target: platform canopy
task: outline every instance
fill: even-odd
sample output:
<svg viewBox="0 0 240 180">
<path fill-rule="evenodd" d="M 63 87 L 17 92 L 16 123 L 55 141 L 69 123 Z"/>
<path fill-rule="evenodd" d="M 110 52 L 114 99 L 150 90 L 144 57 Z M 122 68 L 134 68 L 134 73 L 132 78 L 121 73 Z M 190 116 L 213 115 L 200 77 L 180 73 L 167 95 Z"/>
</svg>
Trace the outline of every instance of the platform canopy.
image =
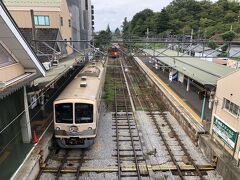
<svg viewBox="0 0 240 180">
<path fill-rule="evenodd" d="M 25 84 L 33 80 L 38 77 L 45 76 L 45 69 L 38 59 L 36 55 L 21 33 L 18 27 L 5 6 L 1 0 L 0 2 L 0 42 L 2 51 L 3 53 L 3 49 L 6 51 L 5 56 L 3 54 L 1 55 L 2 61 L 9 61 L 14 59 L 14 64 L 20 64 L 24 70 L 22 74 L 18 76 L 13 79 L 11 79 L 6 82 L 0 82 L 6 84 L 0 90 L 0 98 L 5 95 L 14 90 L 21 87 Z M 1 71 L 3 68 L 0 69 Z"/>
<path fill-rule="evenodd" d="M 201 84 L 206 86 L 209 85 L 216 86 L 217 82 L 218 79 L 227 75 L 236 70 L 225 66 L 221 65 L 195 57 L 190 56 L 186 58 L 186 54 L 178 53 L 177 51 L 165 49 L 156 49 L 155 51 L 151 49 L 143 49 L 143 51 L 151 56 L 158 56 L 155 58 L 165 65 L 177 70 L 179 72 Z M 185 57 L 181 57 L 182 54 Z"/>
</svg>

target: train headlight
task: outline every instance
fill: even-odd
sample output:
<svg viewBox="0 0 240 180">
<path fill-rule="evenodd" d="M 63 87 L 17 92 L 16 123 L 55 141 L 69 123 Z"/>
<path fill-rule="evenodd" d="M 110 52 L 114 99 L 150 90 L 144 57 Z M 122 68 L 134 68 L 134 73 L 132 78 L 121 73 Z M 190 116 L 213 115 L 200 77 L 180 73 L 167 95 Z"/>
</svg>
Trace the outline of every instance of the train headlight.
<svg viewBox="0 0 240 180">
<path fill-rule="evenodd" d="M 88 127 L 88 130 L 92 130 L 92 127 Z"/>
<path fill-rule="evenodd" d="M 56 127 L 56 130 L 60 130 L 60 127 Z"/>
</svg>

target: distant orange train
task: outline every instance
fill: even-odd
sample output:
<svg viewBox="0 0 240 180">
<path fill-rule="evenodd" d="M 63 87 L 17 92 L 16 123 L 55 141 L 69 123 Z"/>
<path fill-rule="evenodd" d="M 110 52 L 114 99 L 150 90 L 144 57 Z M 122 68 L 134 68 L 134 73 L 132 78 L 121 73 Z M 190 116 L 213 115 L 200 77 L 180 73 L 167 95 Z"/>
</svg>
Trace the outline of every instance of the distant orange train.
<svg viewBox="0 0 240 180">
<path fill-rule="evenodd" d="M 120 55 L 119 46 L 118 44 L 112 44 L 111 51 L 110 51 L 112 59 L 113 58 L 119 58 Z"/>
</svg>

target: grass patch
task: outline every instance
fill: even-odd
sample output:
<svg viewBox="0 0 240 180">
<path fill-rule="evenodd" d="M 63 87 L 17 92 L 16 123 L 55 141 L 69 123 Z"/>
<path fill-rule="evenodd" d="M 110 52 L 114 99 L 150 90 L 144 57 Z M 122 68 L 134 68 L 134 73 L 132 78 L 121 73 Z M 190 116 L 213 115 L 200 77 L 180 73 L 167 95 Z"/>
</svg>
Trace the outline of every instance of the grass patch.
<svg viewBox="0 0 240 180">
<path fill-rule="evenodd" d="M 111 77 L 110 73 L 107 73 L 106 75 L 104 89 L 105 93 L 104 98 L 107 104 L 115 102 L 114 101 L 114 86 L 112 76 Z"/>
</svg>

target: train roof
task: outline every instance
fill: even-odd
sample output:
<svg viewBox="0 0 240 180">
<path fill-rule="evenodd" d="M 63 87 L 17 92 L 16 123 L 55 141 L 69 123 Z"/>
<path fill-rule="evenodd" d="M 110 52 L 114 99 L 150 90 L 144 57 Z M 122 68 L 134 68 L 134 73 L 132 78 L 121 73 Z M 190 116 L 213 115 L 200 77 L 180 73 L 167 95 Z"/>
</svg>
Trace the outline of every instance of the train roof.
<svg viewBox="0 0 240 180">
<path fill-rule="evenodd" d="M 100 87 L 100 78 L 102 77 L 103 71 L 103 64 L 100 62 L 90 62 L 92 63 L 88 63 L 72 81 L 63 91 L 58 97 L 55 101 L 58 101 L 70 99 L 78 99 L 91 100 L 95 100 L 97 97 L 98 91 Z"/>
</svg>

